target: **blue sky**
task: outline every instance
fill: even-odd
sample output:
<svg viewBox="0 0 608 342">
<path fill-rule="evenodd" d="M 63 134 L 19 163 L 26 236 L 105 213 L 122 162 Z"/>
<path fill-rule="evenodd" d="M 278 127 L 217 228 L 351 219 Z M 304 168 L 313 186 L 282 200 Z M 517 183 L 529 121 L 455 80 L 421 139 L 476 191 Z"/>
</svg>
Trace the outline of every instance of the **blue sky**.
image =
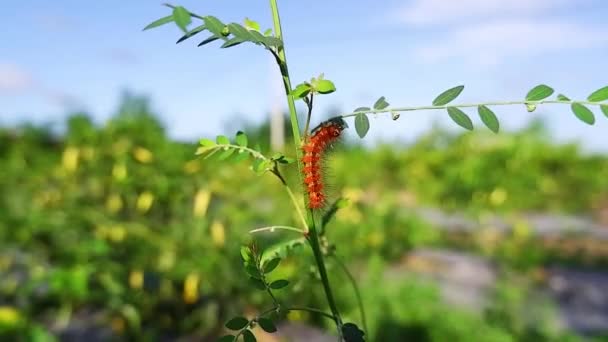
<svg viewBox="0 0 608 342">
<path fill-rule="evenodd" d="M 608 3 L 604 0 L 493 0 L 312 1 L 279 1 L 291 74 L 295 83 L 323 73 L 336 84 L 337 93 L 317 99 L 318 115 L 331 106 L 346 110 L 372 103 L 383 94 L 393 106 L 428 105 L 438 93 L 454 85 L 465 84 L 465 90 L 458 101 L 519 100 L 534 84 L 545 83 L 572 98 L 583 99 L 592 91 L 608 84 L 606 65 L 608 58 Z M 23 0 L 4 3 L 0 18 L 0 124 L 13 124 L 24 120 L 60 122 L 70 110 L 83 108 L 101 123 L 114 113 L 122 89 L 147 95 L 172 136 L 184 140 L 219 134 L 236 113 L 250 120 L 262 120 L 276 102 L 284 107 L 279 76 L 267 52 L 255 46 L 243 44 L 230 49 L 219 49 L 216 43 L 201 49 L 195 46 L 201 39 L 173 44 L 182 35 L 177 27 L 170 25 L 144 32 L 142 28 L 150 22 L 170 13 L 159 1 L 135 1 Z M 588 126 L 575 118 L 566 106 L 546 106 L 532 114 L 517 106 L 494 108 L 506 130 L 517 129 L 536 116 L 548 118 L 555 136 L 561 140 L 578 140 L 592 150 L 608 150 L 604 132 L 608 129 L 608 120 L 597 111 L 596 126 Z M 202 15 L 212 14 L 227 22 L 241 22 L 246 17 L 259 21 L 264 28 L 272 26 L 267 1 L 183 0 L 174 2 Z M 385 116 L 373 118 L 368 140 L 413 139 L 438 119 L 454 129 L 458 129 L 443 112 L 417 112 L 402 115 L 396 123 Z M 473 111 L 475 126 L 484 129 Z"/>
</svg>

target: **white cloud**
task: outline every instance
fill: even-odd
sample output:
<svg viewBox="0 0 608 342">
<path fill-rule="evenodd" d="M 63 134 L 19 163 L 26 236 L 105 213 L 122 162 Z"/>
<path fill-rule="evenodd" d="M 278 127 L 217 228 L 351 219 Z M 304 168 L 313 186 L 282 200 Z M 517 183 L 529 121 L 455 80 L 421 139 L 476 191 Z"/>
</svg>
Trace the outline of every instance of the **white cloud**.
<svg viewBox="0 0 608 342">
<path fill-rule="evenodd" d="M 441 36 L 439 40 L 433 39 L 414 48 L 414 55 L 421 60 L 432 63 L 441 61 L 450 58 L 462 58 L 474 64 L 489 65 L 495 65 L 510 57 L 531 56 L 551 52 L 569 49 L 589 48 L 608 44 L 608 29 L 588 26 L 563 20 L 511 19 L 492 21 L 458 27 Z"/>
<path fill-rule="evenodd" d="M 425 25 L 444 24 L 456 22 L 469 19 L 485 19 L 489 17 L 519 16 L 536 14 L 563 7 L 570 5 L 575 6 L 581 6 L 582 4 L 592 0 L 414 0 L 398 10 L 393 12 L 390 16 L 400 22 L 412 25 Z"/>
<path fill-rule="evenodd" d="M 11 96 L 18 94 L 24 94 L 41 96 L 49 102 L 62 107 L 75 107 L 82 106 L 80 99 L 72 95 L 57 89 L 49 88 L 43 85 L 34 78 L 29 71 L 14 63 L 0 62 L 0 96 L 4 95 Z"/>
<path fill-rule="evenodd" d="M 17 93 L 22 92 L 28 90 L 32 87 L 33 83 L 32 77 L 26 70 L 15 64 L 10 63 L 0 62 L 0 94 L 5 93 Z"/>
</svg>

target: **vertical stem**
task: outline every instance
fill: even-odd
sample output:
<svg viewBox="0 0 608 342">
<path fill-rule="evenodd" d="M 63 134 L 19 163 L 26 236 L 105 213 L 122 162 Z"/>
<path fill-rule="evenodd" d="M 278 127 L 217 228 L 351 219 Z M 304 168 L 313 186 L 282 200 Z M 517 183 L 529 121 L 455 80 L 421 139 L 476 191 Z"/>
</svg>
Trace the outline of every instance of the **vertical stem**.
<svg viewBox="0 0 608 342">
<path fill-rule="evenodd" d="M 309 215 L 310 227 L 309 242 L 313 250 L 314 255 L 320 274 L 324 289 L 332 314 L 335 318 L 341 340 L 342 336 L 341 329 L 342 321 L 334 299 L 321 250 L 313 212 L 311 211 Z M 277 59 L 283 80 L 289 109 L 293 136 L 295 145 L 299 144 L 301 140 L 300 131 L 295 104 L 291 91 L 292 91 L 284 45 L 283 46 L 277 49 Z M 284 42 L 282 34 L 279 11 L 278 10 L 277 0 L 270 0 L 270 5 L 272 13 L 275 36 Z M 301 150 L 296 147 L 296 154 L 298 158 L 298 168 L 301 169 Z"/>
<path fill-rule="evenodd" d="M 321 250 L 317 231 L 312 210 L 311 209 L 310 215 L 311 221 L 309 238 L 309 242 L 313 250 L 314 255 L 319 271 L 323 285 L 324 289 L 330 309 L 335 318 L 336 322 L 338 326 L 340 335 L 341 335 L 341 330 L 342 322 L 331 288 L 327 272 L 325 265 L 323 254 Z"/>
<path fill-rule="evenodd" d="M 280 65 L 279 65 L 282 76 L 287 98 L 290 115 L 293 137 L 296 144 L 300 143 L 300 130 L 297 115 L 295 104 L 293 97 L 291 94 L 292 89 L 287 64 L 285 49 L 284 46 L 279 47 L 277 51 Z M 280 19 L 277 2 L 276 0 L 270 0 L 270 5 L 272 13 L 275 36 L 283 41 Z M 300 157 L 300 151 L 298 150 L 298 157 Z"/>
</svg>

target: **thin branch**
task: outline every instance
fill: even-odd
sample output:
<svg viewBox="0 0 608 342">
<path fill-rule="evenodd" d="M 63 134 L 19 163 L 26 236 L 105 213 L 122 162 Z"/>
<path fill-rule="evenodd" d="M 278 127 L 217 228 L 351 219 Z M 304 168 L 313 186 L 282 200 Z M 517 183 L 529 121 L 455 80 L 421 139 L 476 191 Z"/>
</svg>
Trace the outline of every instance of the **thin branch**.
<svg viewBox="0 0 608 342">
<path fill-rule="evenodd" d="M 290 307 L 285 310 L 290 311 L 305 311 L 320 314 L 326 317 L 335 321 L 336 321 L 336 317 L 329 313 L 323 311 L 319 309 L 307 307 Z"/>
<path fill-rule="evenodd" d="M 346 266 L 337 255 L 333 254 L 332 256 L 335 261 L 348 277 L 353 287 L 355 293 L 359 308 L 363 327 L 366 333 L 370 333 L 369 332 L 367 325 L 365 310 L 359 288 L 354 277 L 351 273 Z"/>
<path fill-rule="evenodd" d="M 294 227 L 288 226 L 269 226 L 267 227 L 257 228 L 249 231 L 249 233 L 255 233 L 262 232 L 266 231 L 273 232 L 276 230 L 286 230 L 296 232 L 302 234 L 306 233 L 305 232 L 305 231 Z"/>
<path fill-rule="evenodd" d="M 314 98 L 313 93 L 310 93 L 310 100 L 306 102 L 308 109 L 307 117 L 304 132 L 305 137 L 308 133 L 308 131 L 310 126 L 310 122 L 312 113 L 313 105 L 313 100 Z"/>
<path fill-rule="evenodd" d="M 482 105 L 489 106 L 521 105 L 559 104 L 567 104 L 578 103 L 586 105 L 601 105 L 606 103 L 586 101 L 573 101 L 551 100 L 531 101 L 527 101 L 499 101 L 468 104 L 450 104 L 439 106 L 423 106 L 401 107 L 380 109 L 376 110 L 374 109 L 362 111 L 357 111 L 337 116 L 343 118 L 352 117 L 362 113 L 373 114 L 380 113 L 413 111 L 426 110 L 433 110 L 446 109 L 449 107 L 457 107 L 461 108 L 472 107 L 477 107 Z"/>
</svg>

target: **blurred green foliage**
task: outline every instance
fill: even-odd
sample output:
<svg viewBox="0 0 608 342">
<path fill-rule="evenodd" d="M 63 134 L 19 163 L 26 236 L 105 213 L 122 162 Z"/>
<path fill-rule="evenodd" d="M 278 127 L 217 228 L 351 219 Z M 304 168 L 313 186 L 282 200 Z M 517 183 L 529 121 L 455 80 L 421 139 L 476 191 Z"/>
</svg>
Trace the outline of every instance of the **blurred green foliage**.
<svg viewBox="0 0 608 342">
<path fill-rule="evenodd" d="M 57 134 L 44 127 L 28 125 L 0 130 L 0 336 L 47 342 L 72 323 L 86 317 L 87 329 L 132 340 L 156 340 L 192 335 L 204 340 L 220 334 L 224 320 L 240 313 L 264 308 L 264 296 L 247 285 L 239 258 L 240 245 L 250 242 L 249 229 L 276 224 L 298 224 L 282 186 L 272 177 L 256 177 L 245 164 L 204 163 L 193 156 L 197 144 L 171 141 L 144 98 L 128 95 L 113 118 L 99 127 L 85 114 L 74 114 L 68 118 L 64 133 Z M 435 287 L 412 280 L 384 282 L 379 279 L 385 264 L 398 263 L 403 254 L 415 247 L 446 245 L 443 234 L 408 209 L 419 204 L 472 213 L 540 210 L 575 213 L 588 212 L 607 197 L 608 178 L 597 176 L 608 172 L 608 157 L 583 155 L 576 145 L 554 145 L 537 123 L 519 133 L 494 135 L 480 132 L 453 135 L 436 128 L 409 147 L 389 143 L 371 150 L 349 143 L 338 148 L 328 161 L 334 196 L 346 196 L 351 204 L 338 212 L 327 233 L 340 255 L 358 270 L 372 327 L 369 336 L 373 341 L 389 341 L 406 335 L 421 341 L 471 341 L 481 334 L 489 341 L 552 341 L 560 339 L 549 328 L 531 333 L 522 328 L 512 307 L 525 304 L 508 299 L 485 317 L 441 304 Z M 289 278 L 293 286 L 278 295 L 294 304 L 319 307 L 323 303 L 309 250 L 299 248 L 281 264 L 276 276 Z M 340 305 L 357 321 L 357 306 L 349 284 L 334 272 Z M 249 139 L 268 147 L 267 125 L 246 129 Z M 279 233 L 259 236 L 262 247 L 293 237 Z M 301 314 L 288 317 L 324 326 L 322 318 Z M 284 171 L 292 184 L 299 183 L 294 169 Z M 499 251 L 491 255 L 510 262 Z"/>
</svg>

